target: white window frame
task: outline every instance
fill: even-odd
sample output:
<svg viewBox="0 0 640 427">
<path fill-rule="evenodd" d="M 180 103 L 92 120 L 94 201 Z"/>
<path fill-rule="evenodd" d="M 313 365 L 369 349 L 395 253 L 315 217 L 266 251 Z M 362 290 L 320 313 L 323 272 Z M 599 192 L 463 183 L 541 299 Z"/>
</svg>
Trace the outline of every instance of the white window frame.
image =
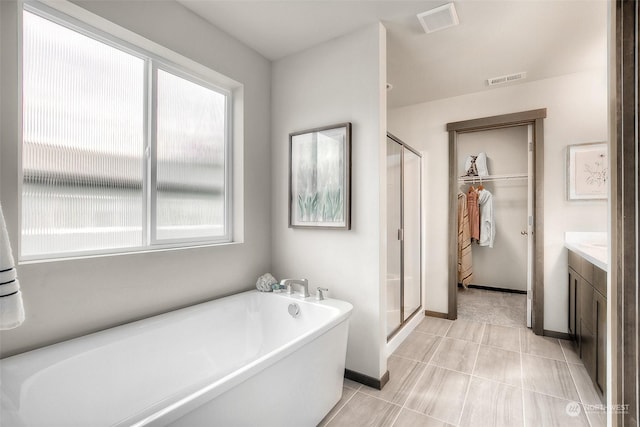
<svg viewBox="0 0 640 427">
<path fill-rule="evenodd" d="M 151 246 L 177 245 L 201 242 L 216 242 L 227 243 L 231 241 L 232 202 L 231 197 L 232 163 L 231 134 L 230 130 L 232 126 L 232 95 L 230 91 L 222 89 L 208 81 L 188 73 L 166 61 L 156 60 L 151 62 L 149 78 L 153 81 L 149 87 L 153 88 L 149 101 L 152 113 L 149 122 L 151 127 L 149 140 L 152 154 L 148 160 L 150 171 L 150 178 L 148 182 L 150 186 L 149 197 L 149 237 L 148 241 Z M 225 218 L 224 222 L 225 228 L 224 235 L 216 239 L 202 238 L 157 239 L 157 169 L 157 82 L 158 70 L 162 70 L 181 78 L 226 96 L 225 113 L 225 133 L 224 138 L 225 160 L 225 172 L 224 199 L 225 207 L 224 214 Z"/>
<path fill-rule="evenodd" d="M 19 7 L 19 63 L 20 87 L 22 87 L 22 13 L 27 11 L 119 50 L 144 60 L 144 125 L 143 134 L 144 144 L 143 214 L 142 246 L 43 254 L 24 256 L 20 250 L 19 261 L 43 261 L 123 254 L 236 243 L 241 241 L 234 239 L 237 232 L 242 239 L 242 231 L 234 221 L 242 214 L 236 210 L 243 205 L 234 199 L 234 177 L 238 177 L 233 152 L 236 144 L 233 133 L 239 115 L 234 104 L 234 90 L 243 88 L 241 84 L 213 70 L 119 27 L 68 2 L 44 1 L 22 1 Z M 156 235 L 156 167 L 157 69 L 165 71 L 224 95 L 226 100 L 225 110 L 224 161 L 224 235 L 216 237 L 199 237 L 157 240 Z M 20 239 L 22 239 L 22 149 L 23 139 L 20 125 L 19 196 Z M 139 39 L 142 43 L 128 42 L 125 38 Z M 24 100 L 20 97 L 20 112 Z M 149 45 L 153 50 L 144 47 Z"/>
</svg>

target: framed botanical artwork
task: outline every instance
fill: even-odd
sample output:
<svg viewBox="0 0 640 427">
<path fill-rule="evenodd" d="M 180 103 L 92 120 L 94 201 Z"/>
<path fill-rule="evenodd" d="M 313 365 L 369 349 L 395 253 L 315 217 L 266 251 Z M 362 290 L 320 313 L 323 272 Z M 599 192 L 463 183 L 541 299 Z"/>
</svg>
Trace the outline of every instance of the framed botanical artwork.
<svg viewBox="0 0 640 427">
<path fill-rule="evenodd" d="M 586 144 L 570 145 L 567 149 L 567 196 L 568 200 L 608 199 L 609 163 L 606 143 L 588 143 Z"/>
<path fill-rule="evenodd" d="M 351 123 L 342 123 L 299 132 L 290 133 L 289 211 L 289 228 L 326 228 L 350 230 L 351 140 Z"/>
</svg>

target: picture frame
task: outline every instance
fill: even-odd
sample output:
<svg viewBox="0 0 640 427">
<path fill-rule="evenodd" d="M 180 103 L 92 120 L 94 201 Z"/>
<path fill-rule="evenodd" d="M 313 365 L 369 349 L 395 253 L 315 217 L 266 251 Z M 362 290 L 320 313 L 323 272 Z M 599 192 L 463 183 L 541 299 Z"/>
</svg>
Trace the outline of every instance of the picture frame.
<svg viewBox="0 0 640 427">
<path fill-rule="evenodd" d="M 347 122 L 291 133 L 289 138 L 289 228 L 313 228 L 351 230 L 351 123 Z"/>
<path fill-rule="evenodd" d="M 608 193 L 609 170 L 608 157 L 608 151 L 606 142 L 599 142 L 595 143 L 590 143 L 571 145 L 567 146 L 567 199 L 571 201 L 574 200 L 587 200 L 608 199 Z"/>
</svg>

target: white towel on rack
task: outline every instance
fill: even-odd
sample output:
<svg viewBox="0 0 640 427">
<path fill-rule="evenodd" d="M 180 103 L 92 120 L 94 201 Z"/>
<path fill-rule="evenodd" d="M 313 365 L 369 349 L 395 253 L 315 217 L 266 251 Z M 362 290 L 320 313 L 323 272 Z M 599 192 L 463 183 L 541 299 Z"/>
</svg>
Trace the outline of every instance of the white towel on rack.
<svg viewBox="0 0 640 427">
<path fill-rule="evenodd" d="M 19 326 L 24 322 L 25 316 L 23 305 L 22 296 L 9 240 L 5 221 L 0 205 L 0 330 L 12 329 Z"/>
<path fill-rule="evenodd" d="M 480 214 L 480 233 L 479 246 L 486 246 L 493 248 L 496 230 L 495 226 L 494 213 L 492 203 L 492 195 L 488 190 L 484 189 L 478 192 L 478 199 Z"/>
</svg>

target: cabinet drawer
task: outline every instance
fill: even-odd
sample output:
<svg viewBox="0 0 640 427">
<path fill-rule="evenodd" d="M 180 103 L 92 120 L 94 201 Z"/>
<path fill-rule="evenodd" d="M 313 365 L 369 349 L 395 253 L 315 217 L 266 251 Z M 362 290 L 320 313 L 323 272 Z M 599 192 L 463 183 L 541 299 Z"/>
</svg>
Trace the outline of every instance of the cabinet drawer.
<svg viewBox="0 0 640 427">
<path fill-rule="evenodd" d="M 581 262 L 582 258 L 577 254 L 574 252 L 570 250 L 568 250 L 568 264 L 570 268 L 579 273 L 580 273 L 581 269 Z"/>
<path fill-rule="evenodd" d="M 606 299 L 607 296 L 607 272 L 603 270 L 598 267 L 594 266 L 593 269 L 593 284 L 596 290 L 600 292 Z"/>
<path fill-rule="evenodd" d="M 583 258 L 579 258 L 581 259 L 581 268 L 580 273 L 583 278 L 589 283 L 593 283 L 594 267 L 594 265 L 590 262 Z"/>
</svg>

